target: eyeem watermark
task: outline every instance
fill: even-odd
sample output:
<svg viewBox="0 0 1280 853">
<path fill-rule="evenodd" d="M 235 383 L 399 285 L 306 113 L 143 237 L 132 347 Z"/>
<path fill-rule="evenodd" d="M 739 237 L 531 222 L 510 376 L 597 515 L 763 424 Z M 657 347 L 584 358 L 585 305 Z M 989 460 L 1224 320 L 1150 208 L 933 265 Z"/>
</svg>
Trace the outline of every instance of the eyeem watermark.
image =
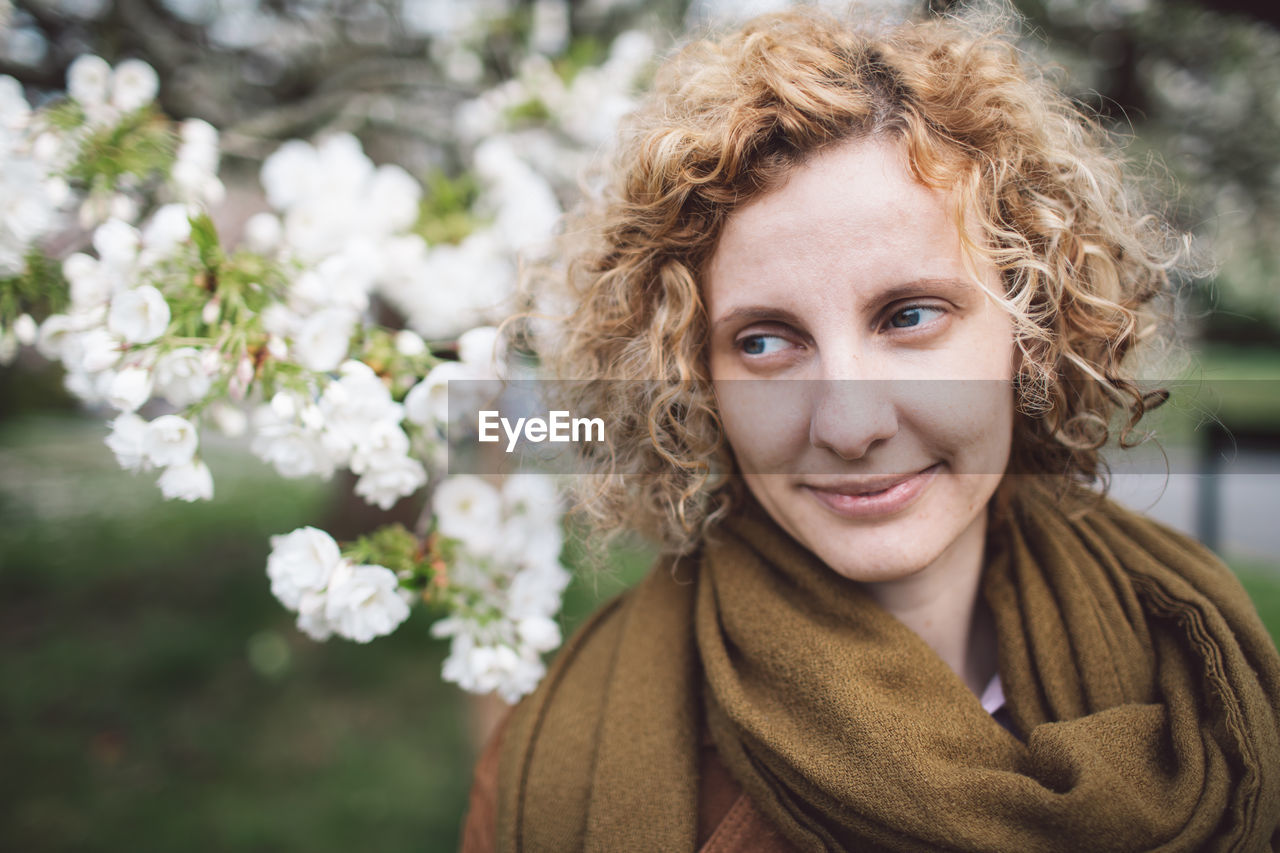
<svg viewBox="0 0 1280 853">
<path fill-rule="evenodd" d="M 450 474 L 504 475 L 533 472 L 573 476 L 615 475 L 613 453 L 630 465 L 636 448 L 673 438 L 666 428 L 683 422 L 703 392 L 689 382 L 687 391 L 660 380 L 541 380 L 524 377 L 500 380 L 449 380 L 446 404 L 432 409 L 429 439 L 443 433 L 444 447 L 436 445 Z M 1218 476 L 1264 475 L 1257 483 L 1280 475 L 1280 378 L 1252 380 L 1145 380 L 1138 391 L 1149 395 L 1161 390 L 1165 403 L 1147 413 L 1121 444 L 1121 420 L 1114 418 L 1104 450 L 1112 476 L 1194 474 L 1212 484 Z M 773 442 L 779 429 L 801 434 L 822 409 L 842 412 L 842 430 L 858 427 L 862 412 L 935 412 L 958 424 L 982 416 L 996 403 L 1006 406 L 1019 392 L 1009 380 L 906 379 L 902 380 L 816 380 L 752 379 L 722 381 L 715 388 L 716 413 L 736 413 L 741 442 Z M 854 471 L 820 447 L 802 454 L 758 455 L 749 474 L 801 477 L 838 475 Z M 662 418 L 652 436 L 646 428 L 652 417 Z M 989 473 L 1004 473 L 1005 459 L 992 457 L 1000 465 Z M 937 460 L 920 458 L 920 468 Z M 898 474 L 897 469 L 870 473 Z M 665 476 L 657 465 L 653 474 Z"/>
<path fill-rule="evenodd" d="M 478 441 L 484 443 L 495 443 L 500 441 L 499 426 L 507 439 L 506 453 L 513 453 L 522 436 L 527 442 L 538 443 L 546 441 L 556 443 L 604 441 L 604 419 L 574 417 L 566 410 L 549 411 L 547 419 L 539 417 L 519 417 L 513 423 L 496 410 L 481 410 L 478 414 Z"/>
</svg>

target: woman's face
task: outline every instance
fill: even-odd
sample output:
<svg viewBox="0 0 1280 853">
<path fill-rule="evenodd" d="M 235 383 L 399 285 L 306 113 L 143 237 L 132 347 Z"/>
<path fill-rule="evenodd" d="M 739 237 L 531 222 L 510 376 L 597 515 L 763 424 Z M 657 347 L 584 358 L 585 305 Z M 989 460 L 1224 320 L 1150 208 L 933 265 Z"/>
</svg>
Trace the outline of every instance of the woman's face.
<svg viewBox="0 0 1280 853">
<path fill-rule="evenodd" d="M 948 214 L 948 196 L 912 180 L 901 144 L 873 139 L 841 144 L 812 158 L 780 187 L 742 206 L 729 219 L 707 272 L 705 293 L 711 326 L 710 369 L 725 431 L 748 488 L 779 524 L 840 575 L 872 583 L 905 578 L 982 539 L 986 507 L 1008 463 L 1013 423 L 1013 325 L 1008 315 L 973 279 L 998 293 L 999 276 L 990 264 L 966 267 L 957 225 Z"/>
</svg>

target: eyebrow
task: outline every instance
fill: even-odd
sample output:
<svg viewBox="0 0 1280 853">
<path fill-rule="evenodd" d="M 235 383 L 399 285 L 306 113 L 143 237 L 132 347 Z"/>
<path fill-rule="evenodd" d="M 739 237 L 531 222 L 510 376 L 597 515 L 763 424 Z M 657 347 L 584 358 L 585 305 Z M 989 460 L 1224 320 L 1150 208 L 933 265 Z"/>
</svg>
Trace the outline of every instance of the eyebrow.
<svg viewBox="0 0 1280 853">
<path fill-rule="evenodd" d="M 887 304 L 928 293 L 940 293 L 958 301 L 960 297 L 969 295 L 977 286 L 972 281 L 951 277 L 926 277 L 892 285 L 874 294 L 874 301 L 880 304 Z M 768 320 L 800 325 L 800 319 L 795 313 L 779 307 L 764 305 L 746 305 L 734 309 L 712 322 L 712 329 L 718 329 L 729 324 L 758 322 Z"/>
<path fill-rule="evenodd" d="M 784 309 L 762 305 L 750 305 L 736 308 L 714 322 L 711 328 L 716 329 L 740 322 L 747 324 L 766 320 L 777 321 L 793 325 L 801 325 L 799 316 L 792 312 Z"/>
</svg>

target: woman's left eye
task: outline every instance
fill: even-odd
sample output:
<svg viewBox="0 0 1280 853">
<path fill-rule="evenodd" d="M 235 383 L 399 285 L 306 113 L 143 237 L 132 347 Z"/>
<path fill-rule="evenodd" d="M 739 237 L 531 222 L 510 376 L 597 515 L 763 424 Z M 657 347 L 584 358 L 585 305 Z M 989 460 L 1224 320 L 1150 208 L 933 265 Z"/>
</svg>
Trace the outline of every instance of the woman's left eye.
<svg viewBox="0 0 1280 853">
<path fill-rule="evenodd" d="M 907 307 L 896 312 L 889 318 L 889 325 L 894 328 L 910 328 L 925 325 L 945 313 L 942 308 L 920 305 Z"/>
</svg>

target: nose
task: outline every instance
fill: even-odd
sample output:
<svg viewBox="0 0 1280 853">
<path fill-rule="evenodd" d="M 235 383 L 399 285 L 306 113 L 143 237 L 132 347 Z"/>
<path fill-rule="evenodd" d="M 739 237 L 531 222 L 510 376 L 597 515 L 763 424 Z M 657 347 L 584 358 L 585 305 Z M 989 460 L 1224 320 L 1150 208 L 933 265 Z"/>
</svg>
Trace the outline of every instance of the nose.
<svg viewBox="0 0 1280 853">
<path fill-rule="evenodd" d="M 892 380 L 856 378 L 831 378 L 814 381 L 815 388 L 811 389 L 812 413 L 810 424 L 810 442 L 813 446 L 831 451 L 845 461 L 862 458 L 878 444 L 885 442 L 898 432 L 899 424 Z"/>
</svg>

